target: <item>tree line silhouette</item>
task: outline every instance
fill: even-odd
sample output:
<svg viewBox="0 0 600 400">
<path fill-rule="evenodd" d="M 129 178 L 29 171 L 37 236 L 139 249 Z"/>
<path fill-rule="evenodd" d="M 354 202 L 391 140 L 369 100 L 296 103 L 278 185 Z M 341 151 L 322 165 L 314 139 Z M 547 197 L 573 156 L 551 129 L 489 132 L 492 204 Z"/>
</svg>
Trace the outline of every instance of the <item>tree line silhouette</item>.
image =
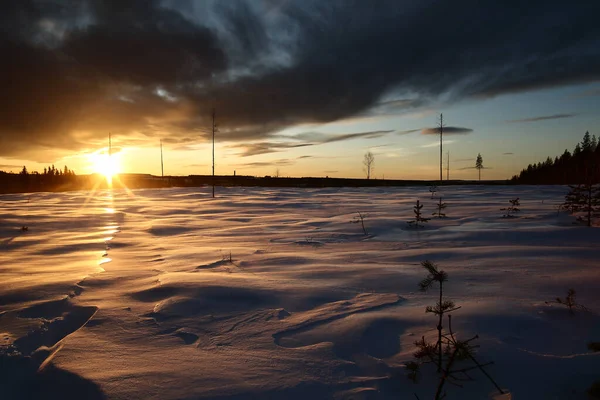
<svg viewBox="0 0 600 400">
<path fill-rule="evenodd" d="M 572 153 L 566 148 L 561 156 L 556 156 L 553 160 L 550 156 L 543 162 L 539 162 L 536 164 L 530 164 L 517 175 L 513 176 L 511 180 L 513 183 L 526 184 L 593 184 L 600 183 L 600 146 L 595 135 L 591 136 L 587 131 L 582 138 L 581 142 L 577 143 Z"/>
<path fill-rule="evenodd" d="M 42 173 L 35 171 L 30 172 L 25 165 L 18 174 L 4 171 L 0 171 L 0 184 L 2 188 L 1 192 L 8 193 L 12 192 L 35 191 L 44 191 L 67 190 L 76 187 L 77 177 L 74 171 L 65 165 L 63 169 L 57 168 L 53 165 L 45 167 Z"/>
<path fill-rule="evenodd" d="M 554 158 L 549 157 L 543 162 L 530 164 L 517 175 L 513 176 L 510 182 L 516 184 L 600 184 L 600 144 L 596 136 L 586 133 L 571 153 L 567 148 L 562 155 Z M 37 171 L 29 172 L 25 165 L 19 173 L 0 171 L 0 193 L 10 193 L 44 191 L 85 190 L 97 186 L 98 177 L 93 175 L 89 176 L 79 176 L 65 165 L 62 169 L 53 165 L 44 168 L 42 173 Z M 378 186 L 431 185 L 430 181 L 390 180 L 374 180 L 318 178 L 295 178 L 283 179 L 259 178 L 251 176 L 221 176 L 217 183 L 226 186 L 283 186 L 316 187 L 343 186 Z M 129 187 L 197 186 L 207 185 L 205 177 L 192 175 L 185 177 L 168 177 L 168 181 L 146 174 L 134 174 L 125 184 Z M 478 170 L 480 156 L 478 156 Z M 459 180 L 453 184 L 460 184 Z"/>
</svg>

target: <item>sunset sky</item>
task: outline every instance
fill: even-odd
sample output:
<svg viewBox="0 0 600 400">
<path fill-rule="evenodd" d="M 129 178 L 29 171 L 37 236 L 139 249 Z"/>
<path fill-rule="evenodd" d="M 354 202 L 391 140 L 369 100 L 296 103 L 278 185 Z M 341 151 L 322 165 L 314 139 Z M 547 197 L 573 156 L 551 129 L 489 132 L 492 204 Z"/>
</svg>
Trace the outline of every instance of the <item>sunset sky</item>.
<svg viewBox="0 0 600 400">
<path fill-rule="evenodd" d="M 0 79 L 2 90 L 0 109 L 0 170 L 42 170 L 46 165 L 68 166 L 79 174 L 94 172 L 93 156 L 106 150 L 109 131 L 121 171 L 160 174 L 159 140 L 163 140 L 165 175 L 211 174 L 210 113 L 214 106 L 217 115 L 216 174 L 260 175 L 307 176 L 363 177 L 362 158 L 367 150 L 375 153 L 375 178 L 436 179 L 439 175 L 439 138 L 433 129 L 442 112 L 447 129 L 443 153 L 450 152 L 450 178 L 476 179 L 475 158 L 481 152 L 486 169 L 481 173 L 484 179 L 506 179 L 528 165 L 572 148 L 586 131 L 600 137 L 600 28 L 595 1 L 435 1 L 429 0 L 329 1 L 314 0 L 182 1 L 23 0 L 0 3 Z"/>
</svg>

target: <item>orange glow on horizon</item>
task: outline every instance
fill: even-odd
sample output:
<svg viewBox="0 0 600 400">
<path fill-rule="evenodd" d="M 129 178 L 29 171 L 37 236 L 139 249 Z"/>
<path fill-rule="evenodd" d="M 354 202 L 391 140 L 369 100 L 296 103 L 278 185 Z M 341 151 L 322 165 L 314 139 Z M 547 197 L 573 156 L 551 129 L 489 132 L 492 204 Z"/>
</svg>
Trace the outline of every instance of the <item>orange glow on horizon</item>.
<svg viewBox="0 0 600 400">
<path fill-rule="evenodd" d="M 89 158 L 93 172 L 103 175 L 106 179 L 110 185 L 114 176 L 121 172 L 120 158 L 118 154 L 114 154 L 110 155 L 104 151 L 91 154 Z"/>
</svg>

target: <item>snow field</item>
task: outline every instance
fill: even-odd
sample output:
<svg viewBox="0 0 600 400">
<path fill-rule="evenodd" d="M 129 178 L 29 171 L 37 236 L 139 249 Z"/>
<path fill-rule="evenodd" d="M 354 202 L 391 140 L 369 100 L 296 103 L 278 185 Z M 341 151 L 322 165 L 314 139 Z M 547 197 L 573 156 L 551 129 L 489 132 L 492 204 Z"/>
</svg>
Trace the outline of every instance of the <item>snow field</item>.
<svg viewBox="0 0 600 400">
<path fill-rule="evenodd" d="M 432 398 L 439 378 L 429 366 L 425 367 L 418 385 L 406 379 L 405 363 L 414 359 L 415 339 L 436 337 L 436 318 L 424 312 L 425 306 L 436 303 L 435 293 L 419 293 L 417 284 L 426 274 L 419 262 L 429 259 L 450 275 L 444 294 L 463 308 L 453 313 L 453 328 L 461 338 L 480 334 L 478 359 L 496 362 L 486 369 L 516 399 L 588 399 L 585 390 L 600 377 L 600 354 L 587 351 L 589 341 L 600 341 L 600 272 L 598 258 L 599 229 L 572 225 L 574 217 L 556 211 L 566 192 L 566 187 L 506 186 L 458 186 L 440 188 L 433 200 L 427 187 L 342 189 L 217 188 L 217 199 L 210 198 L 210 188 L 173 189 L 103 192 L 42 193 L 0 196 L 0 344 L 2 348 L 0 390 L 11 398 L 104 398 L 191 399 L 296 398 L 377 399 Z M 476 370 L 462 389 L 448 384 L 448 399 L 488 399 L 496 394 L 490 382 Z M 447 219 L 432 218 L 422 230 L 407 227 L 416 199 L 420 200 L 427 218 L 434 212 L 438 194 L 446 204 Z M 591 310 L 571 316 L 565 308 L 545 303 L 576 288 L 578 301 Z M 513 197 L 521 197 L 521 211 L 516 218 L 500 218 Z M 359 224 L 350 224 L 357 211 L 365 213 L 366 237 Z"/>
</svg>

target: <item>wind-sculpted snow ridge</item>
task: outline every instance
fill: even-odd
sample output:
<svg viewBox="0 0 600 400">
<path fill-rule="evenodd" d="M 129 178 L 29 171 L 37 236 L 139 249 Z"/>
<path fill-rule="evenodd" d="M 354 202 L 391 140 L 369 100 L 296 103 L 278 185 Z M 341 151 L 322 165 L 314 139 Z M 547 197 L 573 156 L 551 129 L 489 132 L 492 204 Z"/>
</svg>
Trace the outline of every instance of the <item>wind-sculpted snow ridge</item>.
<svg viewBox="0 0 600 400">
<path fill-rule="evenodd" d="M 574 217 L 557 210 L 568 188 L 524 186 L 513 187 L 455 186 L 437 188 L 446 205 L 447 218 L 430 220 L 427 227 L 418 230 L 407 227 L 417 198 L 424 205 L 423 213 L 431 215 L 438 200 L 424 187 L 391 188 L 305 189 L 217 188 L 218 198 L 210 197 L 210 189 L 197 188 L 102 192 L 42 193 L 0 196 L 0 398 L 173 399 L 365 399 L 432 398 L 439 376 L 425 372 L 417 386 L 406 378 L 405 363 L 413 359 L 416 339 L 436 335 L 435 319 L 423 311 L 436 301 L 434 294 L 417 292 L 422 273 L 420 262 L 427 259 L 439 263 L 451 276 L 443 293 L 463 307 L 453 315 L 453 328 L 461 338 L 480 334 L 478 359 L 496 362 L 487 369 L 517 399 L 585 399 L 585 390 L 600 376 L 600 353 L 587 352 L 587 342 L 600 341 L 600 284 L 597 251 L 600 229 L 573 225 Z M 461 388 L 449 386 L 447 399 L 490 399 L 494 391 L 487 380 L 473 372 L 474 381 Z M 570 315 L 561 305 L 545 303 L 565 294 L 568 287 L 577 289 L 577 300 L 591 310 Z M 515 218 L 503 218 L 501 209 L 514 197 L 521 198 L 521 213 Z M 366 236 L 359 225 L 350 223 L 358 211 L 365 215 Z"/>
</svg>

